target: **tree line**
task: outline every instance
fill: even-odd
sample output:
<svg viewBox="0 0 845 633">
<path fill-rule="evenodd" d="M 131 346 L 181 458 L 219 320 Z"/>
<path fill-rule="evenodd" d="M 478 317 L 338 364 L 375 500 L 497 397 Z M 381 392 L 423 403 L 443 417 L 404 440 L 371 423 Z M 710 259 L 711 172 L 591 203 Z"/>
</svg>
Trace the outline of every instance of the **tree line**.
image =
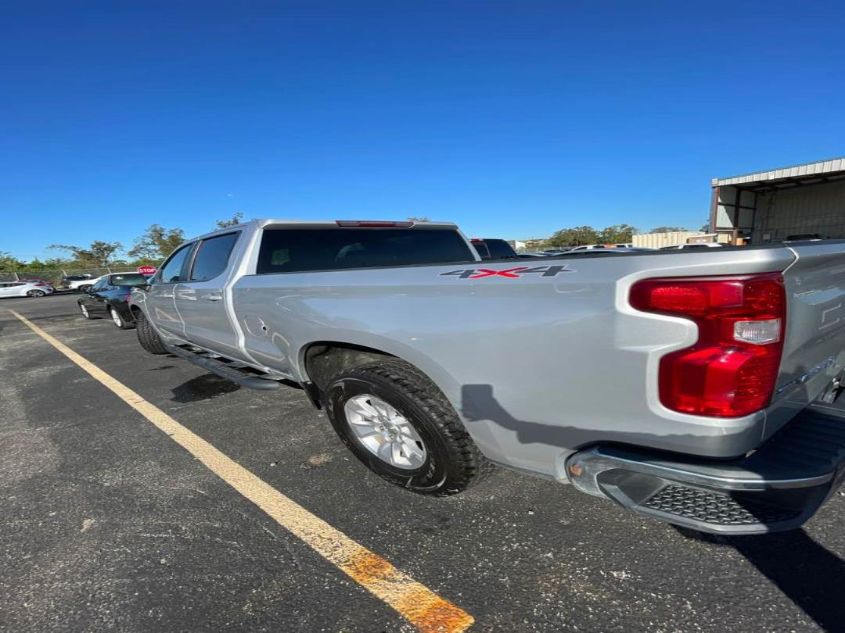
<svg viewBox="0 0 845 633">
<path fill-rule="evenodd" d="M 633 235 L 639 233 L 636 228 L 628 224 L 623 223 L 609 226 L 602 229 L 598 229 L 587 225 L 561 229 L 557 231 L 542 244 L 546 247 L 553 247 L 576 246 L 594 244 L 616 244 L 632 242 Z M 658 226 L 647 232 L 652 233 L 675 232 L 690 230 L 685 228 L 673 226 Z M 709 223 L 702 227 L 702 231 L 709 231 Z"/>
<path fill-rule="evenodd" d="M 5 252 L 0 252 L 0 272 L 16 272 L 73 269 L 136 267 L 143 265 L 157 265 L 162 261 L 186 239 L 182 228 L 167 228 L 158 224 L 152 224 L 137 238 L 129 249 L 124 252 L 124 246 L 121 242 L 96 240 L 87 246 L 67 244 L 52 244 L 48 248 L 65 254 L 43 259 L 35 258 L 29 261 L 22 261 Z M 237 212 L 231 218 L 215 221 L 215 228 L 224 228 L 238 224 L 243 221 L 243 213 Z"/>
</svg>

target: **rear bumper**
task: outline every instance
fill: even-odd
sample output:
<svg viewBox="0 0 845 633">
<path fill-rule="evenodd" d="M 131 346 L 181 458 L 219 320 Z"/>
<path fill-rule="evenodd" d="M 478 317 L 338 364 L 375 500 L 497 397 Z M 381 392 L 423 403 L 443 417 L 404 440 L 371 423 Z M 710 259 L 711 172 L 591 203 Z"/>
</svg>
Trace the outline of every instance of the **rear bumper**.
<svg viewBox="0 0 845 633">
<path fill-rule="evenodd" d="M 610 499 L 629 509 L 662 521 L 706 532 L 726 534 L 756 534 L 798 528 L 810 518 L 845 478 L 845 402 L 834 405 L 812 405 L 750 456 L 728 461 L 707 460 L 616 445 L 598 445 L 574 454 L 567 460 L 567 475 L 580 491 Z"/>
</svg>

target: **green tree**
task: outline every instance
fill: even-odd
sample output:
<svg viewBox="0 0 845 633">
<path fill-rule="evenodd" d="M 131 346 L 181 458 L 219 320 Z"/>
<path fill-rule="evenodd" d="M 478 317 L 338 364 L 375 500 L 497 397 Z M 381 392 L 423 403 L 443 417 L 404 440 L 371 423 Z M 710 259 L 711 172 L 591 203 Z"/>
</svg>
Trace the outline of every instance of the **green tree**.
<svg viewBox="0 0 845 633">
<path fill-rule="evenodd" d="M 682 227 L 670 226 L 661 226 L 652 229 L 648 232 L 652 234 L 656 233 L 675 232 L 684 232 L 688 230 L 688 229 Z"/>
<path fill-rule="evenodd" d="M 53 244 L 48 248 L 55 249 L 65 250 L 72 253 L 75 259 L 74 264 L 78 264 L 82 267 L 106 267 L 111 260 L 113 255 L 122 249 L 122 244 L 118 242 L 107 242 L 98 240 L 92 242 L 88 248 L 72 245 Z"/>
<path fill-rule="evenodd" d="M 216 227 L 220 229 L 238 225 L 241 224 L 244 216 L 243 212 L 238 211 L 234 213 L 230 219 L 220 220 L 216 220 Z"/>
<path fill-rule="evenodd" d="M 632 237 L 636 230 L 634 226 L 623 224 L 612 225 L 605 228 L 599 233 L 598 240 L 599 243 L 609 244 L 628 243 L 632 241 Z"/>
<path fill-rule="evenodd" d="M 141 264 L 151 264 L 161 262 L 185 240 L 183 229 L 177 228 L 168 229 L 158 224 L 153 224 L 146 230 L 142 236 L 135 240 L 133 247 L 128 251 L 128 255 Z"/>
<path fill-rule="evenodd" d="M 0 272 L 13 272 L 21 269 L 25 266 L 24 262 L 19 260 L 8 253 L 0 251 Z"/>
<path fill-rule="evenodd" d="M 580 226 L 577 227 L 561 229 L 555 232 L 545 243 L 549 246 L 574 246 L 597 243 L 599 240 L 599 235 L 593 227 L 589 226 Z"/>
</svg>

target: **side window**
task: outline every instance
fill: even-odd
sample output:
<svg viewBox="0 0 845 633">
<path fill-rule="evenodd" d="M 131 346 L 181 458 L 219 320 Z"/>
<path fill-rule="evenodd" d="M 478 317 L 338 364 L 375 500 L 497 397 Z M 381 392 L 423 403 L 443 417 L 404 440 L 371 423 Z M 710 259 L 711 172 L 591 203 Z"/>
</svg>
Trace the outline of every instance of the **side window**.
<svg viewBox="0 0 845 633">
<path fill-rule="evenodd" d="M 101 279 L 95 283 L 92 287 L 92 291 L 100 291 L 104 289 L 108 284 L 108 277 L 104 277 L 106 278 Z"/>
<path fill-rule="evenodd" d="M 180 275 L 187 258 L 191 251 L 193 244 L 189 244 L 182 247 L 172 254 L 161 270 L 159 279 L 161 283 L 177 283 L 183 280 Z"/>
<path fill-rule="evenodd" d="M 239 233 L 230 233 L 202 240 L 195 255 L 190 277 L 190 281 L 206 281 L 216 278 L 224 272 L 228 264 L 229 258 L 238 237 Z"/>
</svg>

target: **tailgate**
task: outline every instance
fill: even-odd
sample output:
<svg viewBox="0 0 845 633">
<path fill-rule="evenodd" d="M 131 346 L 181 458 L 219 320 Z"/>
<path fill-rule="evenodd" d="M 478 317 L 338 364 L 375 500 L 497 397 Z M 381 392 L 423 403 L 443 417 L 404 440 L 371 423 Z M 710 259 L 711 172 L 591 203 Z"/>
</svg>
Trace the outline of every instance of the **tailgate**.
<svg viewBox="0 0 845 633">
<path fill-rule="evenodd" d="M 810 242 L 788 244 L 798 258 L 784 273 L 787 298 L 787 314 L 785 340 L 780 373 L 765 435 L 770 435 L 802 408 L 820 396 L 836 375 L 840 373 L 845 365 L 845 239 L 827 242 Z"/>
</svg>

